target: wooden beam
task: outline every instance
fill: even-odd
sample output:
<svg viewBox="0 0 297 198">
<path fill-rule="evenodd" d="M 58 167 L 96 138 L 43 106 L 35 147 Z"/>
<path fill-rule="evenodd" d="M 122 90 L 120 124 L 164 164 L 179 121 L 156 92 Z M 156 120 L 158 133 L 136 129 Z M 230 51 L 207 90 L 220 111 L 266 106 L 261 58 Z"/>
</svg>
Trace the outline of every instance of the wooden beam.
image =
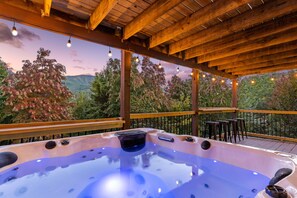
<svg viewBox="0 0 297 198">
<path fill-rule="evenodd" d="M 274 60 L 266 62 L 259 63 L 251 65 L 248 65 L 240 67 L 233 68 L 225 70 L 225 72 L 230 73 L 234 73 L 246 70 L 255 69 L 266 67 L 268 67 L 272 65 L 284 65 L 288 63 L 292 63 L 297 62 L 297 56 L 294 57 L 293 57 L 282 59 Z"/>
<path fill-rule="evenodd" d="M 233 79 L 232 82 L 232 101 L 231 105 L 233 108 L 237 108 L 238 106 L 238 102 L 237 87 L 238 89 L 237 83 L 237 79 Z"/>
<path fill-rule="evenodd" d="M 254 74 L 262 74 L 272 72 L 280 71 L 284 70 L 288 70 L 297 69 L 297 62 L 293 62 L 295 63 L 289 63 L 278 65 L 272 65 L 268 67 L 260 68 L 256 69 L 252 69 L 236 72 L 235 71 L 236 75 L 242 76 Z"/>
<path fill-rule="evenodd" d="M 52 3 L 52 0 L 44 0 L 44 10 L 42 12 L 42 16 L 46 16 L 49 17 L 50 16 L 50 12 Z"/>
<path fill-rule="evenodd" d="M 278 45 L 257 50 L 256 50 L 249 52 L 238 54 L 231 56 L 230 56 L 223 58 L 218 59 L 208 62 L 208 66 L 211 67 L 218 66 L 226 64 L 229 64 L 233 62 L 238 62 L 246 60 L 248 60 L 256 58 L 263 56 L 276 54 L 279 53 L 297 49 L 297 41 L 293 41 L 291 42 L 285 43 Z M 221 70 L 220 66 L 218 69 Z"/>
<path fill-rule="evenodd" d="M 218 17 L 251 1 L 252 0 L 219 0 L 221 1 L 216 1 L 213 3 L 211 3 L 204 7 L 200 9 L 196 12 L 190 15 L 179 21 L 173 25 L 157 33 L 151 37 L 150 42 L 150 48 L 152 48 L 165 42 L 174 38 L 183 33 L 191 30 L 196 27 L 200 26 L 208 22 L 213 19 Z"/>
<path fill-rule="evenodd" d="M 180 58 L 173 56 L 168 55 L 164 53 L 154 50 L 148 49 L 142 45 L 133 43 L 132 41 L 121 41 L 121 39 L 113 35 L 112 35 L 98 31 L 89 31 L 83 27 L 80 27 L 55 18 L 49 17 L 41 17 L 37 12 L 31 12 L 22 8 L 18 8 L 2 2 L 0 2 L 0 18 L 4 18 L 9 20 L 14 19 L 20 23 L 35 27 L 44 29 L 50 31 L 67 35 L 71 34 L 73 38 L 74 37 L 84 40 L 117 48 L 136 52 L 139 54 L 155 58 L 164 61 L 183 66 L 193 68 L 199 69 L 206 72 L 232 79 L 237 77 L 217 70 L 213 68 L 209 68 L 206 64 L 198 64 L 193 61 L 185 61 Z"/>
<path fill-rule="evenodd" d="M 193 73 L 192 78 L 192 98 L 191 96 L 192 104 L 192 111 L 196 112 L 195 113 L 192 117 L 192 135 L 194 136 L 198 136 L 198 116 L 199 100 L 198 102 L 199 96 L 198 98 L 199 90 L 199 70 L 195 69 L 193 69 L 192 72 Z"/>
<path fill-rule="evenodd" d="M 278 19 L 273 20 L 249 29 L 245 30 L 239 32 L 219 39 L 191 48 L 185 51 L 185 59 L 189 59 L 195 57 L 211 52 L 220 50 L 240 44 L 248 42 L 257 39 L 261 38 L 284 31 L 294 28 L 297 28 L 297 13 L 293 13 L 282 17 Z"/>
<path fill-rule="evenodd" d="M 240 44 L 232 47 L 206 54 L 198 57 L 198 63 L 202 63 L 218 59 L 225 57 L 234 55 L 259 49 L 260 49 L 271 46 L 292 41 L 297 40 L 297 28 L 289 30 L 273 35 L 267 37 L 254 40 L 247 43 Z"/>
<path fill-rule="evenodd" d="M 229 70 L 230 69 L 242 67 L 248 66 L 252 66 L 256 64 L 271 61 L 275 61 L 275 60 L 287 58 L 297 56 L 297 51 L 296 49 L 294 50 L 288 51 L 270 55 L 256 57 L 256 58 L 245 60 L 237 62 L 233 62 L 229 64 L 219 65 L 218 68 L 220 70 L 227 70 L 224 72 L 228 72 Z"/>
<path fill-rule="evenodd" d="M 88 29 L 94 30 L 101 22 L 115 5 L 116 5 L 117 1 L 118 0 L 101 0 L 99 3 L 99 4 L 91 15 L 88 22 Z"/>
<path fill-rule="evenodd" d="M 130 127 L 130 80 L 131 65 L 132 53 L 124 50 L 122 50 L 121 53 L 121 78 L 120 97 L 120 115 L 124 120 L 125 121 L 123 129 L 129 129 Z"/>
<path fill-rule="evenodd" d="M 151 22 L 155 20 L 180 3 L 184 1 L 182 0 L 164 0 L 160 1 L 155 1 L 150 7 L 145 10 L 128 24 L 125 26 L 124 30 L 123 39 L 125 40 L 129 38 L 135 34 L 140 31 L 147 25 Z"/>
<path fill-rule="evenodd" d="M 273 0 L 275 1 L 270 1 L 252 10 L 246 12 L 230 19 L 224 22 L 201 31 L 197 33 L 185 38 L 178 41 L 174 43 L 169 46 L 169 54 L 173 54 L 193 47 L 202 44 L 239 31 L 240 30 L 248 28 L 254 25 L 262 23 L 264 21 L 270 20 L 277 17 L 297 10 L 297 3 L 293 0 Z"/>
</svg>

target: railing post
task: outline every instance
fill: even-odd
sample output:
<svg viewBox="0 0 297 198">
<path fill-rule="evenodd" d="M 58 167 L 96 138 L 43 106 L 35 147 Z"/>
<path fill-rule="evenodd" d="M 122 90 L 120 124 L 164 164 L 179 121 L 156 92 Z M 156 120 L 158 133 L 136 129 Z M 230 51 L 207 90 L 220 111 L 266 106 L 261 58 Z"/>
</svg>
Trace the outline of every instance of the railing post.
<svg viewBox="0 0 297 198">
<path fill-rule="evenodd" d="M 232 107 L 237 108 L 238 108 L 238 102 L 237 87 L 238 87 L 237 84 L 237 79 L 232 79 L 232 105 L 231 103 Z M 233 118 L 236 118 L 237 116 L 237 111 L 235 111 L 234 115 L 233 113 Z"/>
<path fill-rule="evenodd" d="M 131 61 L 132 53 L 128 51 L 122 50 L 121 51 L 121 78 L 120 97 L 120 116 L 124 119 L 125 123 L 123 129 L 129 129 L 130 127 L 130 77 L 131 65 Z"/>
<path fill-rule="evenodd" d="M 193 73 L 192 78 L 192 111 L 196 112 L 195 113 L 192 117 L 192 135 L 194 136 L 198 136 L 198 102 L 199 84 L 199 70 L 197 69 L 193 69 L 192 72 Z"/>
</svg>

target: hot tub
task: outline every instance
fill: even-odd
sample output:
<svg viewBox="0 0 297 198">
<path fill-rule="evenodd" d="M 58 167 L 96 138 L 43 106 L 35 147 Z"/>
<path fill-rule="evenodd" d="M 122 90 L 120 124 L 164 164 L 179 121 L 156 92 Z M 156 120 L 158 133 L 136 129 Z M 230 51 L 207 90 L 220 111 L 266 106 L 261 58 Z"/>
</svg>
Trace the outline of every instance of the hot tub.
<svg viewBox="0 0 297 198">
<path fill-rule="evenodd" d="M 265 191 L 266 186 L 273 182 L 266 191 L 271 194 L 275 193 L 275 188 L 281 187 L 279 193 L 284 194 L 284 190 L 291 197 L 297 197 L 297 175 L 296 170 L 297 156 L 228 143 L 209 140 L 195 137 L 174 135 L 160 130 L 145 128 L 131 130 L 47 141 L 6 146 L 0 147 L 0 197 L 26 197 L 31 198 L 40 197 L 45 198 L 59 197 L 64 198 L 68 197 L 91 198 L 176 198 L 221 197 L 225 198 L 269 197 Z"/>
</svg>

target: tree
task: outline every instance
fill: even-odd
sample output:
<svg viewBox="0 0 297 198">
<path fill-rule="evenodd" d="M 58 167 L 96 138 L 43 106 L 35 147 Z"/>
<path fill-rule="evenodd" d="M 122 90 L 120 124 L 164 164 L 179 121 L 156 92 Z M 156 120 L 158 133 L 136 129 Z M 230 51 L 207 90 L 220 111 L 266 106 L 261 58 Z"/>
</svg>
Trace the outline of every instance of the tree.
<svg viewBox="0 0 297 198">
<path fill-rule="evenodd" d="M 65 67 L 54 59 L 49 59 L 50 51 L 40 48 L 37 52 L 37 58 L 32 63 L 28 60 L 23 61 L 23 65 L 22 70 L 15 73 L 7 77 L 4 81 L 8 84 L 2 87 L 3 94 L 7 97 L 5 111 L 14 115 L 13 122 L 49 121 L 66 120 L 71 118 L 69 111 L 71 104 L 69 100 L 72 94 L 62 82 L 65 78 L 64 74 L 66 71 Z"/>
<path fill-rule="evenodd" d="M 191 79 L 187 79 L 183 80 L 179 77 L 176 75 L 175 74 L 167 84 L 167 87 L 165 88 L 166 94 L 170 101 L 170 104 L 172 111 L 181 111 L 190 110 L 191 108 Z"/>
<path fill-rule="evenodd" d="M 9 117 L 4 111 L 5 104 L 6 98 L 3 94 L 2 90 L 0 88 L 0 123 L 5 123 L 5 120 Z M 7 78 L 8 74 L 8 70 L 7 65 L 1 58 L 0 56 L 0 87 L 4 86 L 5 84 L 4 79 Z"/>
</svg>

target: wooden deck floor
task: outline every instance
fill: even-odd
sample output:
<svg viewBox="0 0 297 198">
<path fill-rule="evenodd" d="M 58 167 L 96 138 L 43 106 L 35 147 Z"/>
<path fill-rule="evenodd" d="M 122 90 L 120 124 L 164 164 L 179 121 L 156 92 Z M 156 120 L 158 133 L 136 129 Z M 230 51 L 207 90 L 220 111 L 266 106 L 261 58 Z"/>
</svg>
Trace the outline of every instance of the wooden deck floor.
<svg viewBox="0 0 297 198">
<path fill-rule="evenodd" d="M 249 137 L 237 143 L 250 146 L 261 148 L 279 151 L 295 154 L 297 154 L 297 143 L 281 141 L 276 140 L 266 139 L 253 137 Z"/>
</svg>

